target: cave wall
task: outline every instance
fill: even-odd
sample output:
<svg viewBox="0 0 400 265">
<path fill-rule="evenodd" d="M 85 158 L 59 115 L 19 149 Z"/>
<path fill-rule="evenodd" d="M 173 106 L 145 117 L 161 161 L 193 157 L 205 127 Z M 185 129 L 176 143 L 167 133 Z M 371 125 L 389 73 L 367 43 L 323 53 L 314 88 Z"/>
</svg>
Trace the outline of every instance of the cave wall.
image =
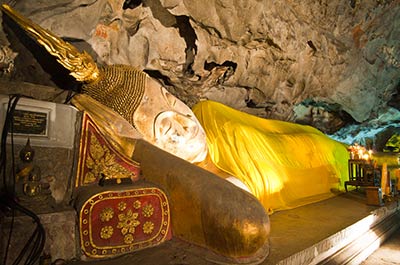
<svg viewBox="0 0 400 265">
<path fill-rule="evenodd" d="M 14 8 L 37 23 L 92 54 L 99 64 L 131 64 L 162 80 L 170 91 L 191 106 L 201 99 L 216 100 L 238 109 L 263 117 L 294 121 L 313 115 L 313 108 L 306 108 L 296 114 L 296 107 L 306 100 L 334 104 L 360 123 L 374 116 L 396 95 L 400 80 L 400 0 L 305 1 L 237 0 L 89 0 L 44 0 L 40 1 L 14 0 L 12 4 Z M 3 36 L 3 45 L 7 45 L 7 39 Z"/>
</svg>

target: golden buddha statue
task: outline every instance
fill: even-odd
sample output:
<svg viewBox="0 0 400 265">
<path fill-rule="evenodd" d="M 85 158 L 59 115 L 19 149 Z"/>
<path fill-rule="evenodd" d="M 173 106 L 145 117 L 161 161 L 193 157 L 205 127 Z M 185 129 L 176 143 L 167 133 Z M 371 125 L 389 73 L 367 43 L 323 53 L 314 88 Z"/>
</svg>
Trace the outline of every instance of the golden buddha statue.
<svg viewBox="0 0 400 265">
<path fill-rule="evenodd" d="M 131 66 L 114 65 L 99 67 L 87 53 L 80 53 L 71 45 L 24 18 L 4 4 L 2 9 L 19 24 L 66 68 L 79 81 L 83 82 L 83 94 L 75 96 L 72 103 L 81 110 L 88 112 L 94 117 L 110 141 L 124 154 L 140 161 L 147 174 L 146 179 L 161 186 L 169 192 L 175 215 L 173 222 L 178 236 L 227 256 L 236 257 L 251 256 L 261 252 L 267 255 L 265 248 L 269 233 L 268 213 L 288 209 L 323 200 L 335 195 L 335 191 L 342 190 L 347 174 L 347 162 L 349 155 L 345 145 L 335 141 L 313 127 L 280 121 L 263 119 L 235 110 L 216 102 L 204 101 L 197 104 L 192 110 L 171 94 L 159 83 L 141 71 Z M 144 142 L 135 140 L 140 138 L 175 156 L 174 158 L 158 154 Z M 212 174 L 176 159 L 177 157 L 195 164 L 221 177 L 217 178 Z M 199 207 L 188 212 L 188 199 Z M 170 170 L 168 161 L 174 161 L 180 166 Z M 152 157 L 152 162 L 144 159 L 145 154 Z M 242 188 L 236 187 L 221 179 L 227 180 Z M 196 216 L 195 221 L 190 221 L 191 215 Z M 230 227 L 231 222 L 241 225 Z M 225 206 L 232 212 L 223 211 Z M 219 219 L 220 224 L 215 224 L 215 219 Z M 135 152 L 139 145 L 141 152 Z M 165 177 L 159 168 L 164 169 Z M 252 200 L 257 198 L 257 204 Z"/>
<path fill-rule="evenodd" d="M 17 168 L 16 179 L 16 185 L 17 183 L 16 191 L 18 196 L 24 194 L 31 197 L 39 195 L 42 191 L 41 178 L 40 173 L 41 175 L 40 168 L 36 165 L 35 165 L 33 160 L 35 155 L 35 150 L 31 147 L 30 143 L 30 139 L 28 138 L 27 142 L 23 148 L 19 151 L 20 162 Z M 21 187 L 23 192 L 21 192 Z"/>
<path fill-rule="evenodd" d="M 90 114 L 102 132 L 118 151 L 140 163 L 145 180 L 163 189 L 170 200 L 172 229 L 174 236 L 198 245 L 230 259 L 230 263 L 258 263 L 265 259 L 269 252 L 268 238 L 270 229 L 268 216 L 261 204 L 250 194 L 203 169 L 194 165 L 205 161 L 208 151 L 205 132 L 191 109 L 171 94 L 159 83 L 143 72 L 131 66 L 117 65 L 98 67 L 92 58 L 85 52 L 81 53 L 73 46 L 24 17 L 4 3 L 0 8 L 51 54 L 79 81 L 83 82 L 83 93 L 74 97 L 72 102 L 77 108 Z"/>
</svg>

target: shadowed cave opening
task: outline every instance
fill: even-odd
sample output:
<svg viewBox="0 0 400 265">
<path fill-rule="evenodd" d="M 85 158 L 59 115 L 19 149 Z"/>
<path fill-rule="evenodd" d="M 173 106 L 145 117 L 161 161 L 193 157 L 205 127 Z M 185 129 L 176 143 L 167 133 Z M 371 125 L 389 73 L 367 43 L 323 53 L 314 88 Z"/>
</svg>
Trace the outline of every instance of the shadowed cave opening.
<svg viewBox="0 0 400 265">
<path fill-rule="evenodd" d="M 212 61 L 210 62 L 205 61 L 204 65 L 204 69 L 208 71 L 210 71 L 214 68 L 219 66 L 230 67 L 232 68 L 233 72 L 235 71 L 237 67 L 237 63 L 236 63 L 232 61 L 226 61 L 221 64 L 219 64 L 215 62 Z"/>
</svg>

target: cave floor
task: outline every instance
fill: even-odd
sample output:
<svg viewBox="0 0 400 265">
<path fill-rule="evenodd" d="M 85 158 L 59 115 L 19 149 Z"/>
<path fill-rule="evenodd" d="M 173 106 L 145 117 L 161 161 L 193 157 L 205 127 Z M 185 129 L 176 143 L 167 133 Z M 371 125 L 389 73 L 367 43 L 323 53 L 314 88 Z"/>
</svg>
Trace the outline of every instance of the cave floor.
<svg viewBox="0 0 400 265">
<path fill-rule="evenodd" d="M 277 212 L 270 216 L 271 225 L 270 246 L 270 255 L 260 264 L 265 265 L 276 264 L 301 251 L 314 245 L 324 239 L 333 235 L 370 215 L 372 211 L 377 210 L 379 206 L 370 206 L 366 204 L 366 195 L 361 191 L 351 191 L 320 202 L 289 210 Z M 112 259 L 97 261 L 74 261 L 67 263 L 71 265 L 123 265 L 133 264 L 150 265 L 185 264 L 206 265 L 217 264 L 207 252 L 189 243 L 173 239 L 159 246 L 147 249 L 134 253 Z M 400 250 L 400 242 L 397 241 L 398 247 Z"/>
</svg>

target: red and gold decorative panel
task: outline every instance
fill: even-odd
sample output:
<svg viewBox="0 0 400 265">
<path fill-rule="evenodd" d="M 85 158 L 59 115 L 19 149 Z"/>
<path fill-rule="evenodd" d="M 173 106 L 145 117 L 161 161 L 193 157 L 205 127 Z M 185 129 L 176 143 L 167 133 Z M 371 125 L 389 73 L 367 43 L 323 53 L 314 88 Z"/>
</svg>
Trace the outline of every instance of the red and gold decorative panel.
<svg viewBox="0 0 400 265">
<path fill-rule="evenodd" d="M 100 193 L 93 196 L 85 202 L 80 212 L 80 228 L 81 248 L 86 256 L 94 258 L 110 257 L 130 252 L 157 245 L 171 238 L 170 223 L 170 214 L 169 205 L 165 194 L 159 188 L 138 188 L 121 191 L 109 191 Z"/>
<path fill-rule="evenodd" d="M 107 179 L 116 179 L 118 184 L 119 179 L 129 178 L 133 181 L 138 180 L 140 172 L 140 167 L 138 163 L 127 157 L 116 150 L 102 134 L 94 122 L 87 113 L 83 113 L 82 132 L 80 145 L 78 167 L 77 172 L 77 176 L 75 185 L 76 187 L 89 185 L 98 183 L 99 179 L 103 176 Z"/>
</svg>

